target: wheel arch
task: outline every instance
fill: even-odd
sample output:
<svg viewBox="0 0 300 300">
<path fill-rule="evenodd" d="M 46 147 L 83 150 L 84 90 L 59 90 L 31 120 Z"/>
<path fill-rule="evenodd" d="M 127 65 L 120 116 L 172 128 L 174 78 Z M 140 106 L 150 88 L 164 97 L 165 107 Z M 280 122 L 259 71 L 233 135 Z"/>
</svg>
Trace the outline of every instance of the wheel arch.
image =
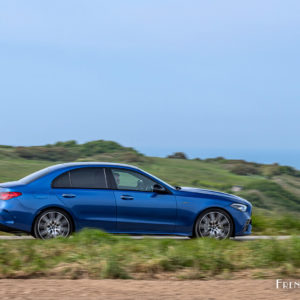
<svg viewBox="0 0 300 300">
<path fill-rule="evenodd" d="M 34 226 L 35 222 L 39 215 L 46 211 L 50 209 L 56 209 L 62 211 L 68 215 L 72 223 L 72 231 L 74 232 L 76 229 L 75 220 L 74 222 L 74 217 L 69 211 L 62 207 L 54 205 L 55 206 L 48 206 L 41 209 L 37 211 L 34 218 L 32 222 L 31 229 L 31 234 L 34 235 Z"/>
<path fill-rule="evenodd" d="M 233 218 L 230 212 L 222 207 L 214 206 L 210 207 L 208 207 L 199 212 L 196 217 L 193 224 L 193 229 L 192 234 L 193 232 L 193 238 L 195 235 L 195 229 L 196 223 L 200 215 L 212 209 L 216 209 L 221 210 L 227 213 L 231 219 L 233 225 L 233 229 L 231 237 L 234 237 L 235 235 L 235 223 Z"/>
</svg>

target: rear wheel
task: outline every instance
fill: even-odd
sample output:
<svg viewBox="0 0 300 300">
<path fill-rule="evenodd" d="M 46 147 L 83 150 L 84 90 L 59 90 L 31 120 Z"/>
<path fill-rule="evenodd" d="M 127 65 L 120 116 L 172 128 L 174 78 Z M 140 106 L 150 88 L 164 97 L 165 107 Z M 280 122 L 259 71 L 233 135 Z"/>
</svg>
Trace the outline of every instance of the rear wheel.
<svg viewBox="0 0 300 300">
<path fill-rule="evenodd" d="M 72 222 L 68 214 L 62 210 L 58 209 L 50 209 L 41 213 L 36 219 L 34 225 L 34 237 L 42 239 L 49 239 L 59 237 L 67 237 L 71 234 L 73 229 L 72 226 Z"/>
<path fill-rule="evenodd" d="M 225 239 L 231 237 L 233 232 L 233 223 L 231 218 L 228 213 L 223 210 L 215 208 L 217 209 L 210 209 L 202 213 L 198 218 L 195 225 L 195 237 L 208 237 L 218 239 Z"/>
</svg>

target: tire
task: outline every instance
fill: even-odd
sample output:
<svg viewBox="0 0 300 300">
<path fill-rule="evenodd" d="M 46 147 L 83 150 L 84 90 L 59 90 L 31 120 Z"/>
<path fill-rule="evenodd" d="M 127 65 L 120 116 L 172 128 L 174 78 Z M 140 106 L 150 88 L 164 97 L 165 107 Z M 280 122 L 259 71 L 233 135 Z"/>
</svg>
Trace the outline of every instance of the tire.
<svg viewBox="0 0 300 300">
<path fill-rule="evenodd" d="M 207 210 L 200 214 L 196 221 L 195 225 L 194 232 L 195 237 L 208 237 L 218 239 L 224 239 L 228 238 L 232 236 L 233 232 L 234 225 L 231 216 L 227 212 L 221 209 L 216 208 L 212 208 Z"/>
<path fill-rule="evenodd" d="M 69 215 L 64 211 L 60 209 L 52 208 L 54 209 L 49 209 L 40 213 L 36 219 L 35 218 L 33 233 L 34 237 L 41 239 L 49 239 L 59 237 L 68 237 L 72 233 L 73 229 L 72 221 Z"/>
</svg>

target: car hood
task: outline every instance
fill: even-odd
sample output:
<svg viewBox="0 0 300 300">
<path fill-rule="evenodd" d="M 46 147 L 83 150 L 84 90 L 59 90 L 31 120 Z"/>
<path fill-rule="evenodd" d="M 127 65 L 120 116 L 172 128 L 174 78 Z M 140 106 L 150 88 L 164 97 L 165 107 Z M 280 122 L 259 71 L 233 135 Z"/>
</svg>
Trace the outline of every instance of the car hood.
<svg viewBox="0 0 300 300">
<path fill-rule="evenodd" d="M 219 199 L 230 200 L 239 203 L 249 205 L 251 206 L 251 203 L 248 201 L 242 198 L 235 195 L 230 194 L 221 192 L 204 189 L 199 188 L 187 187 L 181 187 L 180 192 L 198 194 L 211 196 L 215 196 L 219 198 Z"/>
</svg>

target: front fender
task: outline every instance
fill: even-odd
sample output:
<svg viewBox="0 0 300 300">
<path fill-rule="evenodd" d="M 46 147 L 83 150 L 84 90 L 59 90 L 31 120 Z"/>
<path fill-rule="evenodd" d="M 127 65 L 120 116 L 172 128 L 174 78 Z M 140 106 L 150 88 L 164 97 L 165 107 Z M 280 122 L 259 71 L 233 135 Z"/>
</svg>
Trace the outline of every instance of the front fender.
<svg viewBox="0 0 300 300">
<path fill-rule="evenodd" d="M 231 213 L 226 208 L 231 202 L 226 200 L 205 198 L 197 198 L 185 196 L 176 196 L 177 206 L 177 219 L 175 231 L 178 234 L 183 235 L 187 235 L 192 236 L 195 222 L 200 214 L 204 211 L 213 207 L 225 210 L 231 215 Z"/>
</svg>

